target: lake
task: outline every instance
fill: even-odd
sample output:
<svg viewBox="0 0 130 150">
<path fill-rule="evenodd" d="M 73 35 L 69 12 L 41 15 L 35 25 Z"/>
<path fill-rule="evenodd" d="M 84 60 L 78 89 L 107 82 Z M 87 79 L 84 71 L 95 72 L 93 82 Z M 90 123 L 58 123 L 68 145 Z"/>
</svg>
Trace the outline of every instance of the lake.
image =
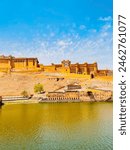
<svg viewBox="0 0 130 150">
<path fill-rule="evenodd" d="M 5 105 L 0 108 L 0 150 L 113 150 L 113 120 L 112 116 L 113 110 L 113 103 L 101 102 L 96 102 L 94 103 L 53 103 L 31 104 L 9 104 Z"/>
</svg>

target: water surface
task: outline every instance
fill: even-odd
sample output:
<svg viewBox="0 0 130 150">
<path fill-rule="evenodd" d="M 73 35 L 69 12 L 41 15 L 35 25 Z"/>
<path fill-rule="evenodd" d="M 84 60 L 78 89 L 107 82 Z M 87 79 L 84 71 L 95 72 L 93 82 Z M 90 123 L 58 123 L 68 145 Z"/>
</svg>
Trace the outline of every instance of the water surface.
<svg viewBox="0 0 130 150">
<path fill-rule="evenodd" d="M 0 150 L 112 150 L 112 103 L 106 103 L 100 102 L 102 103 L 54 103 L 32 104 L 18 104 L 4 105 L 0 110 Z"/>
</svg>

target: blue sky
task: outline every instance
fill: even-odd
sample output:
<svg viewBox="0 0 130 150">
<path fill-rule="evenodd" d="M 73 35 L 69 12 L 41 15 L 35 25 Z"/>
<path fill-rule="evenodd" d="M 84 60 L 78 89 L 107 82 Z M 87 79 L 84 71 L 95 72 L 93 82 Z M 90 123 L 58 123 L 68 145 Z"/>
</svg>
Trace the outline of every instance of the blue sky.
<svg viewBox="0 0 130 150">
<path fill-rule="evenodd" d="M 58 63 L 65 59 L 70 59 L 73 63 L 78 62 L 86 62 L 91 63 L 97 61 L 100 68 L 112 68 L 112 14 L 113 16 L 112 0 L 48 0 L 1 0 L 0 3 L 0 55 L 12 55 L 22 57 L 38 57 L 41 63 L 45 64 Z"/>
</svg>

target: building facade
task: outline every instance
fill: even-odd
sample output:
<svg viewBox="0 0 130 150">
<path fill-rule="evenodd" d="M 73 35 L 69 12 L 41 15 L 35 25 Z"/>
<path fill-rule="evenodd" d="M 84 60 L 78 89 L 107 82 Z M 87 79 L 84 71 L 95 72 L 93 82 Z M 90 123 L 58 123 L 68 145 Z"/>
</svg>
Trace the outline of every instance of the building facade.
<svg viewBox="0 0 130 150">
<path fill-rule="evenodd" d="M 47 65 L 39 64 L 39 62 L 37 58 L 18 58 L 11 56 L 6 56 L 2 55 L 1 57 L 0 55 L 0 71 L 11 71 L 9 72 L 18 71 L 39 71 L 55 73 L 68 73 L 79 74 L 90 75 L 92 79 L 93 78 L 98 75 L 103 76 L 107 76 L 109 72 L 109 70 L 98 70 L 98 66 L 96 62 L 91 64 L 89 64 L 86 62 L 82 64 L 78 63 L 72 64 L 71 61 L 67 60 L 64 60 L 60 63 L 62 64 L 56 64 L 52 63 L 51 65 Z"/>
<path fill-rule="evenodd" d="M 98 72 L 98 67 L 96 62 L 92 64 L 89 64 L 86 62 L 82 64 L 77 63 L 73 64 L 72 65 L 71 61 L 67 60 L 64 60 L 60 63 L 62 64 L 54 64 L 52 63 L 51 65 L 47 66 L 41 65 L 42 70 L 46 72 L 57 72 L 70 73 L 81 74 L 92 75 L 90 74 L 96 75 Z"/>
<path fill-rule="evenodd" d="M 39 63 L 37 58 L 17 58 L 10 56 L 0 56 L 0 71 L 17 71 L 32 70 L 37 70 L 39 67 Z"/>
<path fill-rule="evenodd" d="M 68 91 L 64 92 L 49 92 L 47 95 L 47 99 L 50 100 L 79 100 L 79 92 L 77 91 Z"/>
</svg>

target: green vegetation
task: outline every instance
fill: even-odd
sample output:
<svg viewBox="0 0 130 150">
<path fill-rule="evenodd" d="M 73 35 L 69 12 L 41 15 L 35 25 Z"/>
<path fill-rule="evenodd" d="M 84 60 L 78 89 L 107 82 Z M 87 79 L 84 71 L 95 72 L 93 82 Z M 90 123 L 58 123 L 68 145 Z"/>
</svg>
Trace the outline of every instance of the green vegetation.
<svg viewBox="0 0 130 150">
<path fill-rule="evenodd" d="M 35 85 L 34 88 L 34 92 L 37 93 L 42 93 L 44 89 L 43 90 L 43 85 L 39 83 Z"/>
<path fill-rule="evenodd" d="M 27 91 L 25 90 L 21 92 L 21 95 L 24 97 L 28 97 L 29 96 Z"/>
</svg>

